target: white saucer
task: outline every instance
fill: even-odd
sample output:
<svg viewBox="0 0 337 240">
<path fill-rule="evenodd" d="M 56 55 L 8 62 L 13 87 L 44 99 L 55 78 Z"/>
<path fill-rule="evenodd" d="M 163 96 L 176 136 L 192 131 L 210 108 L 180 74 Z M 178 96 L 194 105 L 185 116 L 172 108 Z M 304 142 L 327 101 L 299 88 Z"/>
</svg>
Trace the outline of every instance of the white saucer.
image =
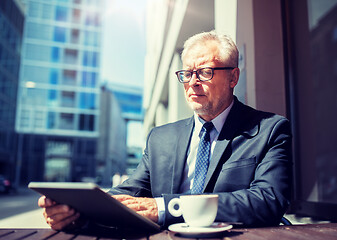
<svg viewBox="0 0 337 240">
<path fill-rule="evenodd" d="M 214 234 L 219 233 L 230 229 L 234 226 L 224 223 L 216 222 L 211 225 L 212 226 L 204 227 L 196 227 L 190 226 L 186 223 L 179 223 L 171 225 L 167 228 L 171 231 L 183 235 L 187 236 L 204 235 Z"/>
</svg>

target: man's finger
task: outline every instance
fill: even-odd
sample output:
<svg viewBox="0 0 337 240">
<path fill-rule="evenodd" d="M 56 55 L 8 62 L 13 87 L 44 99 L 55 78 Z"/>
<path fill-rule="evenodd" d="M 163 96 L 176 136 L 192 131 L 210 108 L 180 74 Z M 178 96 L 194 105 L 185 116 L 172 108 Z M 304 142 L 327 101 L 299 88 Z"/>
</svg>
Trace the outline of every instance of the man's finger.
<svg viewBox="0 0 337 240">
<path fill-rule="evenodd" d="M 55 230 L 61 230 L 67 227 L 67 228 L 72 225 L 71 224 L 75 223 L 75 222 L 80 216 L 79 212 L 74 214 L 68 217 L 58 221 L 54 219 L 53 219 L 49 222 L 48 223 L 54 231 Z"/>
<path fill-rule="evenodd" d="M 139 203 L 127 203 L 127 201 L 122 203 L 127 206 L 129 208 L 135 211 L 147 210 L 146 209 L 146 208 Z"/>
<path fill-rule="evenodd" d="M 38 201 L 38 206 L 42 208 L 50 207 L 56 204 L 55 202 L 48 198 L 44 196 L 43 196 L 39 198 Z"/>
<path fill-rule="evenodd" d="M 61 213 L 49 216 L 47 215 L 46 219 L 48 223 L 55 224 L 62 221 L 67 218 L 72 216 L 76 214 L 74 210 L 70 211 L 66 213 Z"/>
<path fill-rule="evenodd" d="M 119 201 L 123 201 L 131 199 L 133 199 L 135 198 L 129 195 L 112 195 L 112 197 Z"/>
<path fill-rule="evenodd" d="M 69 207 L 70 206 L 64 205 L 56 205 L 54 206 L 45 208 L 45 212 L 48 217 L 50 217 L 56 214 L 65 214 L 69 216 L 73 214 L 74 214 L 74 210 Z"/>
</svg>

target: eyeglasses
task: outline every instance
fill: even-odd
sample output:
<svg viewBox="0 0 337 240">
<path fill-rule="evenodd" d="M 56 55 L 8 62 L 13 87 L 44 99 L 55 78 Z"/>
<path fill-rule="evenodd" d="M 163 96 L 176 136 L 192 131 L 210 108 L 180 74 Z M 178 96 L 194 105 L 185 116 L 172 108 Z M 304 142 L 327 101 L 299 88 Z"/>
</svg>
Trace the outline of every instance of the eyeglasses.
<svg viewBox="0 0 337 240">
<path fill-rule="evenodd" d="M 235 68 L 233 67 L 217 67 L 215 68 L 208 67 L 204 68 L 201 68 L 194 71 L 188 70 L 181 70 L 176 72 L 177 77 L 179 82 L 184 83 L 188 83 L 191 79 L 194 73 L 196 73 L 196 77 L 201 81 L 208 81 L 212 79 L 214 75 L 214 70 L 231 70 Z"/>
</svg>

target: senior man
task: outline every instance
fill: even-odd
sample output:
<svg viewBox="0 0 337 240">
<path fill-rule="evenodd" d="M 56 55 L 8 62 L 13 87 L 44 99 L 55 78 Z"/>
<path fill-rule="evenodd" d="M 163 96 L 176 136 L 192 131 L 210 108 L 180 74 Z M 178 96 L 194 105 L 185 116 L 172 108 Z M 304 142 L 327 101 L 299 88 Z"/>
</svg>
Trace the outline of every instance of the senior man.
<svg viewBox="0 0 337 240">
<path fill-rule="evenodd" d="M 240 222 L 247 226 L 257 226 L 278 225 L 290 202 L 291 174 L 291 134 L 289 121 L 282 116 L 256 110 L 243 104 L 233 95 L 233 91 L 239 80 L 238 51 L 234 42 L 227 36 L 212 31 L 195 35 L 185 42 L 182 54 L 183 70 L 176 72 L 177 77 L 184 87 L 186 100 L 195 113 L 193 117 L 170 124 L 153 128 L 148 136 L 142 160 L 133 175 L 126 182 L 110 190 L 113 197 L 140 214 L 164 226 L 181 221 L 183 218 L 174 218 L 167 210 L 168 202 L 174 197 L 184 194 L 204 194 L 215 193 L 219 195 L 219 205 L 216 221 L 227 222 Z M 79 214 L 67 206 L 54 203 L 42 196 L 39 200 L 39 206 L 45 209 L 44 214 L 48 224 L 54 229 L 62 229 L 79 220 Z"/>
</svg>

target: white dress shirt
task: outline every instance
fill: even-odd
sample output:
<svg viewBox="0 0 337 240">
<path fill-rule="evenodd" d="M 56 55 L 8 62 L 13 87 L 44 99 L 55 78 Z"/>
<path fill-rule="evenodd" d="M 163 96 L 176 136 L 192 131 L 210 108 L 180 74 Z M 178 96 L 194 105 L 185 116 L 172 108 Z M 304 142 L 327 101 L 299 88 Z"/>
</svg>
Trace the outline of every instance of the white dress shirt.
<svg viewBox="0 0 337 240">
<path fill-rule="evenodd" d="M 202 127 L 205 122 L 204 120 L 197 116 L 197 114 L 194 114 L 195 123 L 189 148 L 187 160 L 184 169 L 182 185 L 180 187 L 180 192 L 183 193 L 187 192 L 192 189 L 194 178 L 195 166 L 197 154 L 198 147 L 202 133 L 201 132 Z M 215 127 L 211 130 L 210 135 L 211 148 L 210 159 L 211 159 L 216 143 L 219 134 L 227 118 L 229 112 L 233 104 L 233 101 L 230 106 L 224 110 L 224 111 L 211 121 Z"/>
<path fill-rule="evenodd" d="M 202 127 L 205 122 L 204 120 L 200 118 L 197 114 L 194 114 L 195 123 L 189 148 L 186 163 L 184 167 L 183 175 L 183 179 L 182 183 L 180 187 L 180 193 L 187 193 L 192 189 L 193 183 L 195 168 L 196 159 L 198 147 L 201 135 L 201 131 Z M 210 160 L 212 155 L 220 132 L 222 128 L 233 105 L 234 101 L 221 113 L 217 117 L 212 120 L 214 127 L 211 131 L 210 134 L 211 147 Z M 157 203 L 158 211 L 158 223 L 162 224 L 164 219 L 165 213 L 165 206 L 163 198 L 155 198 Z"/>
</svg>

